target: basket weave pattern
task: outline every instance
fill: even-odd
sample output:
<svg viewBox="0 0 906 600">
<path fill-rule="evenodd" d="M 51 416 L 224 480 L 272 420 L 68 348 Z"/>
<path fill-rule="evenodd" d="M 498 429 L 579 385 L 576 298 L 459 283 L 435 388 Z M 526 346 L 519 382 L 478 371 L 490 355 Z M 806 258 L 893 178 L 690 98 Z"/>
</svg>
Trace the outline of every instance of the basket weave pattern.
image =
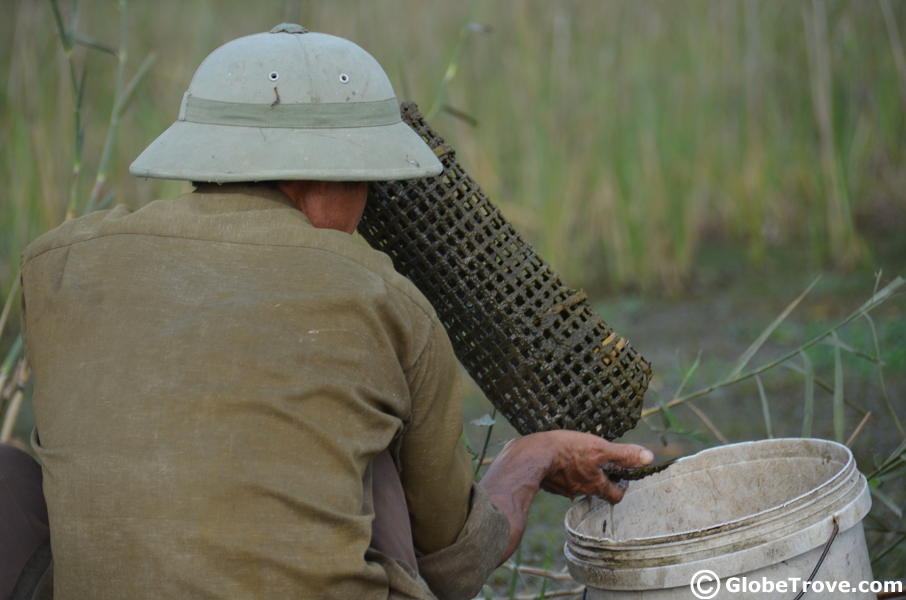
<svg viewBox="0 0 906 600">
<path fill-rule="evenodd" d="M 615 439 L 636 425 L 651 373 L 650 364 L 591 310 L 585 293 L 566 287 L 557 275 L 516 232 L 456 160 L 454 150 L 426 124 L 414 103 L 402 104 L 403 119 L 432 147 L 445 167 L 440 176 L 411 180 L 373 183 L 359 231 L 372 246 L 390 255 L 396 269 L 411 280 L 433 304 L 452 342 L 457 357 L 489 399 L 521 435 L 550 429 L 572 429 Z"/>
</svg>

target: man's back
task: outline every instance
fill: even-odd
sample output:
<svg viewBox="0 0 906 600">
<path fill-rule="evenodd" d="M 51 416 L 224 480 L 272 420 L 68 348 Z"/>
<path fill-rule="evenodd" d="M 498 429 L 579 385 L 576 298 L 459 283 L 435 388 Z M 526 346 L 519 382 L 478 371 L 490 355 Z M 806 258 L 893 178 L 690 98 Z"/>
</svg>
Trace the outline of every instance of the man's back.
<svg viewBox="0 0 906 600">
<path fill-rule="evenodd" d="M 414 522 L 416 541 L 436 535 L 451 544 L 467 516 L 470 473 L 458 440 L 458 408 L 443 395 L 429 427 L 413 414 L 413 389 L 429 393 L 452 388 L 456 367 L 430 306 L 385 258 L 344 233 L 315 229 L 273 189 L 256 187 L 216 190 L 152 204 L 133 213 L 121 208 L 69 223 L 36 241 L 25 253 L 23 273 L 29 353 L 37 381 L 34 401 L 51 523 L 57 593 L 63 598 L 220 596 L 386 597 L 387 573 L 365 557 L 372 529 L 370 459 L 389 446 L 404 466 L 407 453 L 422 453 L 421 464 L 437 473 L 403 472 L 410 503 L 440 502 L 438 532 L 425 532 Z M 411 427 L 420 439 L 407 446 L 400 434 Z"/>
</svg>

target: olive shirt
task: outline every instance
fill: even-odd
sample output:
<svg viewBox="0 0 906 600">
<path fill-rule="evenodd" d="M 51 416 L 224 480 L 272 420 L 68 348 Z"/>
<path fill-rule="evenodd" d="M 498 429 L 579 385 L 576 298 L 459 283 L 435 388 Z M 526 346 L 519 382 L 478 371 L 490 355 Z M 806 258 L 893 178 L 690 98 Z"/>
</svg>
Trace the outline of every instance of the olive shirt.
<svg viewBox="0 0 906 600">
<path fill-rule="evenodd" d="M 468 458 L 461 443 L 461 409 L 457 392 L 457 366 L 449 341 L 430 304 L 408 280 L 395 272 L 388 257 L 346 233 L 313 227 L 282 193 L 268 186 L 207 186 L 174 200 L 157 200 L 134 212 L 122 206 L 67 222 L 33 242 L 22 255 L 27 351 L 35 375 L 36 451 L 43 464 L 55 564 L 55 589 L 57 600 L 104 598 L 432 598 L 425 581 L 441 599 L 473 596 L 501 557 L 509 535 L 506 519 L 473 482 Z M 419 559 L 419 576 L 369 546 L 373 517 L 371 459 L 389 446 L 401 473 Z"/>
</svg>

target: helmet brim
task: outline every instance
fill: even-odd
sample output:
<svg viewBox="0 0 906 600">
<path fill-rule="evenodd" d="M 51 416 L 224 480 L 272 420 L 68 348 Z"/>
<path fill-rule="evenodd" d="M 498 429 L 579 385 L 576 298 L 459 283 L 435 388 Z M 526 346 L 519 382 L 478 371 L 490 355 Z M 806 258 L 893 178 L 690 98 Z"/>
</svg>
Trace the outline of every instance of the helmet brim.
<svg viewBox="0 0 906 600">
<path fill-rule="evenodd" d="M 427 144 L 405 123 L 365 127 L 312 129 L 233 126 L 177 121 L 149 145 L 130 166 L 130 172 L 139 177 L 222 183 L 244 181 L 302 180 L 341 181 L 379 181 L 409 179 L 437 175 L 442 171 L 442 165 Z"/>
</svg>

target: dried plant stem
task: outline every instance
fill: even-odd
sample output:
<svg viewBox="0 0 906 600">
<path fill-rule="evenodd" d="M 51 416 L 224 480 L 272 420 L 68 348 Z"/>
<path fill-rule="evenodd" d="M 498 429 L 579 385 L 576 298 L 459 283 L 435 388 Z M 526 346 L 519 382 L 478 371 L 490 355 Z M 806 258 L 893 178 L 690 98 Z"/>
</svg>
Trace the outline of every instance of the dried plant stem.
<svg viewBox="0 0 906 600">
<path fill-rule="evenodd" d="M 712 421 L 704 412 L 691 402 L 687 402 L 687 406 L 699 419 L 712 434 L 723 444 L 728 444 L 729 442 L 728 438 L 716 427 Z"/>
<path fill-rule="evenodd" d="M 847 447 L 851 447 L 857 438 L 861 433 L 871 417 L 872 417 L 872 413 L 870 411 L 864 415 L 864 416 L 852 433 L 846 441 L 845 444 Z"/>
<path fill-rule="evenodd" d="M 476 462 L 476 465 L 474 473 L 476 476 L 483 465 L 488 448 L 495 423 L 491 423 L 487 428 L 486 434 L 482 446 L 480 453 Z M 491 414 L 491 418 L 495 420 L 497 413 L 496 405 L 492 410 Z"/>
<path fill-rule="evenodd" d="M 556 571 L 522 565 L 517 565 L 510 560 L 499 567 L 504 569 L 515 570 L 522 574 L 538 576 L 553 580 L 562 581 L 574 581 L 569 573 L 564 571 Z"/>
</svg>

